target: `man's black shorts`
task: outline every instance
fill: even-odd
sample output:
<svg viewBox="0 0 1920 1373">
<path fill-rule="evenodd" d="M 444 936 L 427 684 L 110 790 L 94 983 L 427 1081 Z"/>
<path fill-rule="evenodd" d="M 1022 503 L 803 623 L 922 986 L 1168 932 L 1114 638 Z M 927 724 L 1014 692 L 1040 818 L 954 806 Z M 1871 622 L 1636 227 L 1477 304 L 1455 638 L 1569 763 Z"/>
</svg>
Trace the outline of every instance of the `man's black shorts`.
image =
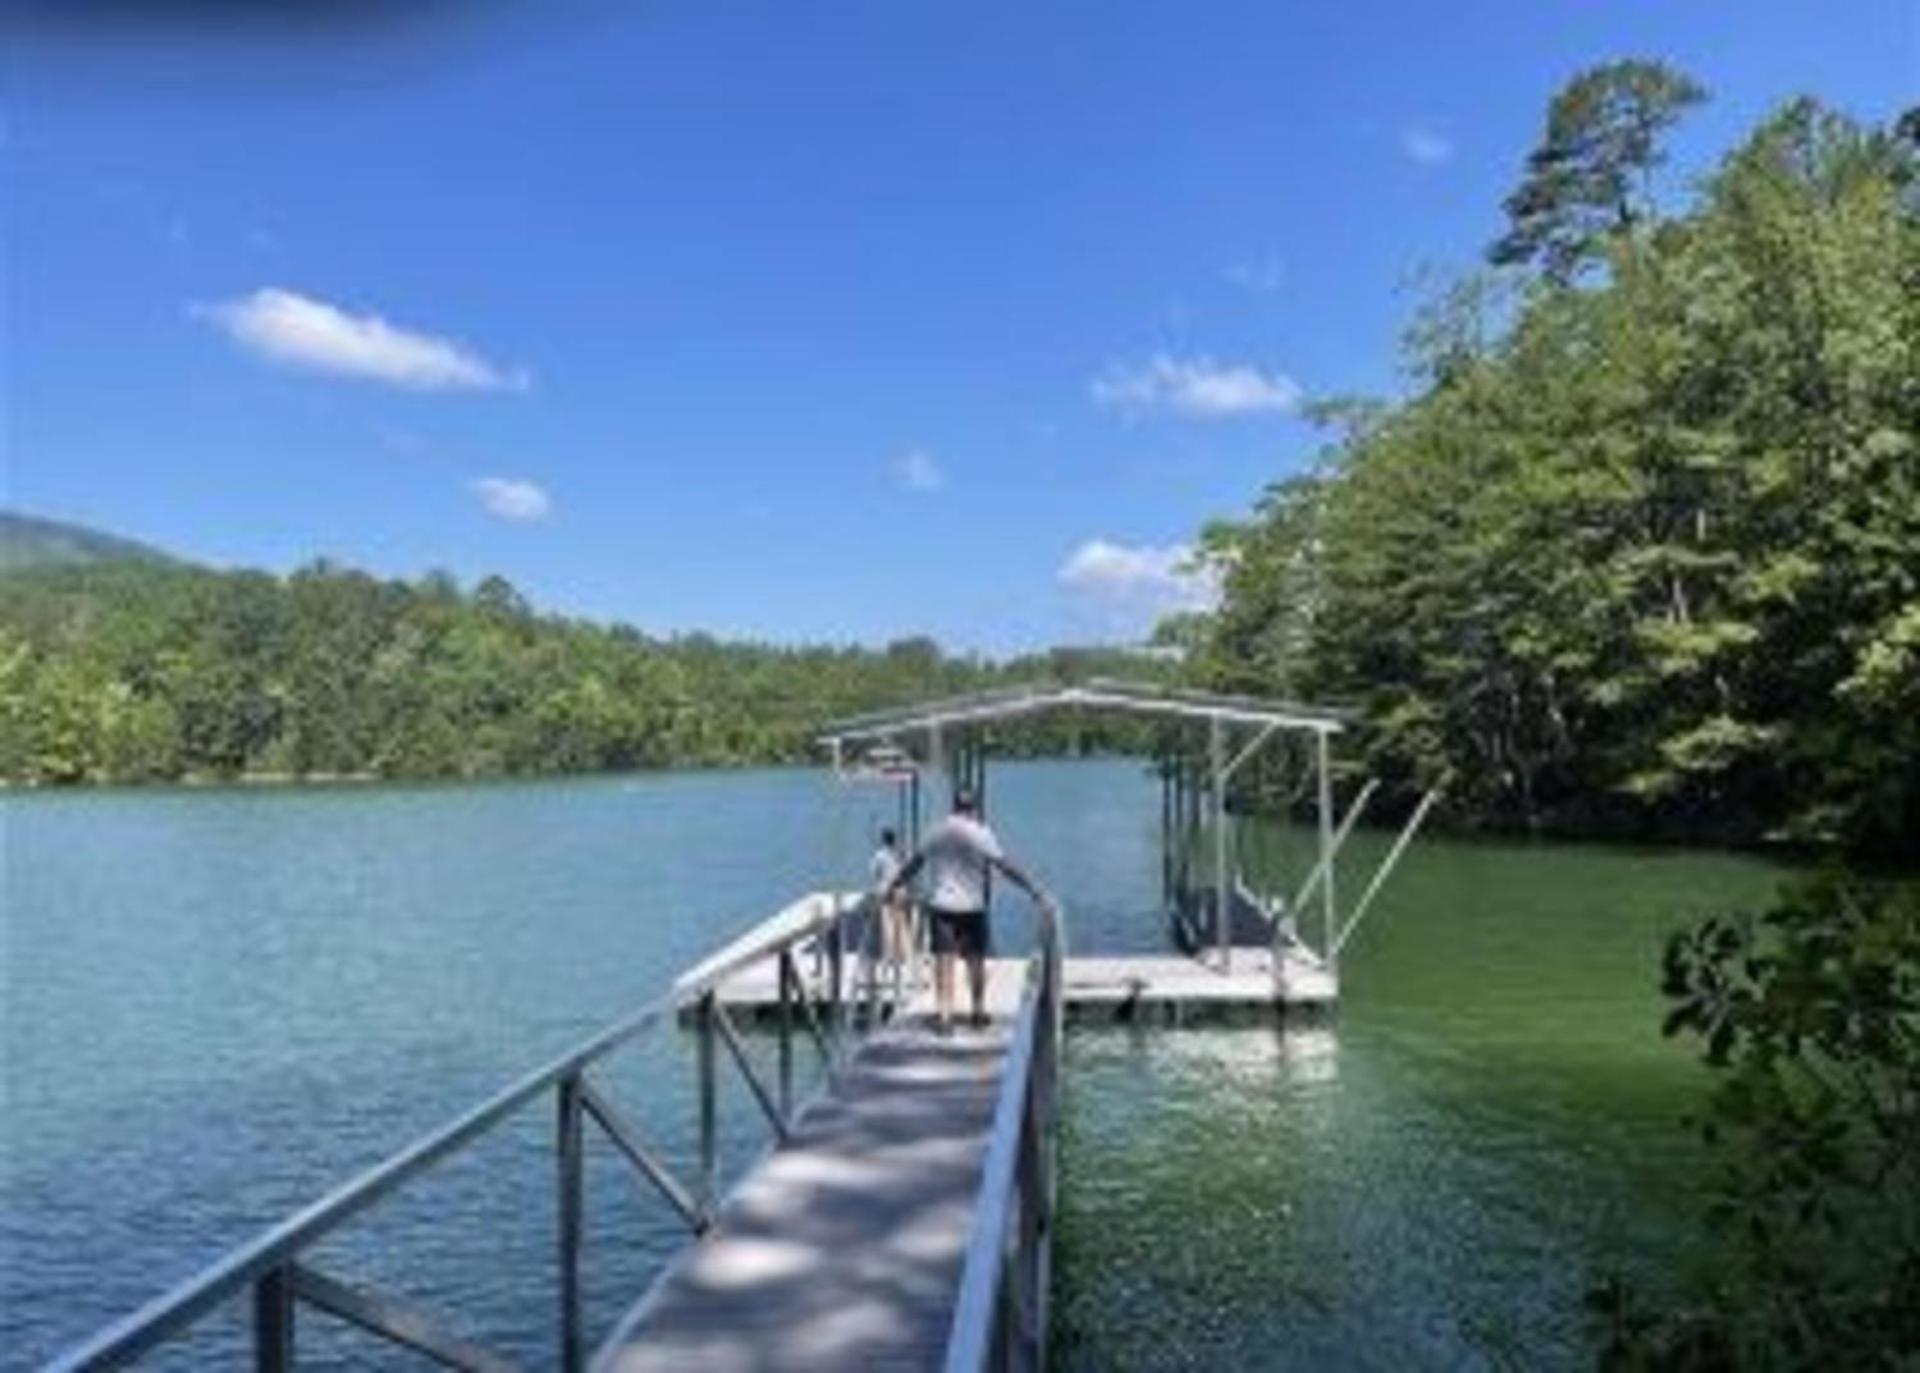
<svg viewBox="0 0 1920 1373">
<path fill-rule="evenodd" d="M 936 954 L 956 954 L 968 958 L 986 957 L 990 948 L 990 934 L 987 913 L 983 910 L 958 911 L 929 906 L 928 910 L 930 948 Z"/>
</svg>

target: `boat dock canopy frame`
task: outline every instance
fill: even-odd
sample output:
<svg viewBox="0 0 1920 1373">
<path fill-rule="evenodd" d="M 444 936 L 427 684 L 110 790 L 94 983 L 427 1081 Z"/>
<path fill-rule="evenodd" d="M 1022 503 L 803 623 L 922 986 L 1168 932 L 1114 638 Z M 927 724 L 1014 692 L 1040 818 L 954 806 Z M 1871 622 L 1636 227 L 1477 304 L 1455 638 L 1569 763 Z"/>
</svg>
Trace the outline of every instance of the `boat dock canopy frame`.
<svg viewBox="0 0 1920 1373">
<path fill-rule="evenodd" d="M 1312 765 L 1316 771 L 1323 940 L 1321 954 L 1331 972 L 1336 955 L 1335 897 L 1332 870 L 1334 840 L 1329 743 L 1356 718 L 1350 710 L 1108 679 L 1094 679 L 1075 684 L 1035 684 L 956 696 L 864 714 L 826 726 L 818 739 L 839 767 L 849 751 L 882 744 L 912 752 L 912 740 L 924 740 L 924 763 L 949 775 L 955 785 L 984 790 L 984 751 L 963 741 L 993 723 L 1054 710 L 1087 710 L 1129 713 L 1204 726 L 1204 744 L 1185 767 L 1162 769 L 1170 794 L 1163 806 L 1163 826 L 1175 813 L 1197 835 L 1203 810 L 1211 812 L 1218 954 L 1223 971 L 1231 968 L 1230 921 L 1225 917 L 1233 895 L 1226 839 L 1226 793 L 1233 774 L 1276 733 L 1312 735 Z M 1247 731 L 1236 738 L 1230 733 L 1237 727 Z"/>
<path fill-rule="evenodd" d="M 1355 717 L 1348 710 L 1096 678 L 1081 684 L 1039 684 L 975 693 L 863 714 L 828 726 L 819 737 L 824 745 L 895 739 L 899 736 L 944 727 L 986 723 L 1054 709 L 1084 708 L 1126 711 L 1178 719 L 1311 731 L 1323 735 L 1340 733 Z"/>
</svg>

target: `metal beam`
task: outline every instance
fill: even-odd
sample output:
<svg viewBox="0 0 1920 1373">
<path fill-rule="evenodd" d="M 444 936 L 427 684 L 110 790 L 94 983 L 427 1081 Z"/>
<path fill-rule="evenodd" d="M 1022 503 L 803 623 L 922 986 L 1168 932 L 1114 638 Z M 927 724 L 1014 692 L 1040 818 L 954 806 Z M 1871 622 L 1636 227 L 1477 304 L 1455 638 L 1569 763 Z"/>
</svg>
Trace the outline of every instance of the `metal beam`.
<svg viewBox="0 0 1920 1373">
<path fill-rule="evenodd" d="M 790 1137 L 789 1128 L 775 1100 L 758 1076 L 728 1016 L 716 1000 L 712 1007 L 713 1023 L 755 1098 L 783 1143 Z"/>
<path fill-rule="evenodd" d="M 1298 912 L 1308 902 L 1328 868 L 1330 861 L 1335 860 L 1379 783 L 1377 779 L 1369 779 L 1350 806 L 1335 835 L 1329 860 L 1318 861 L 1289 904 L 1288 912 Z"/>
<path fill-rule="evenodd" d="M 386 1295 L 355 1288 L 307 1266 L 298 1264 L 291 1266 L 293 1289 L 301 1301 L 384 1339 L 413 1350 L 446 1367 L 470 1373 L 519 1373 L 517 1364 L 472 1341 L 445 1330 L 436 1319 L 417 1308 Z"/>
<path fill-rule="evenodd" d="M 677 1180 L 662 1160 L 656 1158 L 640 1140 L 637 1134 L 604 1096 L 583 1078 L 580 1084 L 580 1101 L 585 1110 L 623 1155 L 679 1214 L 695 1234 L 704 1233 L 710 1223 L 710 1217 L 690 1191 Z"/>
<path fill-rule="evenodd" d="M 292 1265 L 288 1264 L 270 1270 L 255 1281 L 253 1294 L 254 1334 L 254 1360 L 257 1373 L 288 1373 L 294 1366 L 295 1310 Z"/>
<path fill-rule="evenodd" d="M 1231 972 L 1231 884 L 1226 827 L 1226 773 L 1224 767 L 1224 721 L 1216 716 L 1211 720 L 1209 728 L 1209 754 L 1212 776 L 1211 799 L 1213 812 L 1216 902 L 1215 909 L 1217 943 L 1223 972 Z"/>
<path fill-rule="evenodd" d="M 556 1150 L 557 1180 L 557 1233 L 559 1272 L 559 1331 L 560 1365 L 564 1373 L 577 1373 L 582 1368 L 585 1354 L 582 1315 L 581 1257 L 584 1238 L 584 1166 L 581 1112 L 583 1077 L 578 1072 L 561 1081 L 557 1095 Z"/>
<path fill-rule="evenodd" d="M 1335 878 L 1332 836 L 1332 798 L 1328 736 L 1323 733 L 1317 737 L 1318 801 L 1318 815 L 1320 862 L 1322 867 L 1323 921 L 1324 928 L 1322 958 L 1330 972 L 1336 972 L 1337 948 L 1335 944 Z"/>
<path fill-rule="evenodd" d="M 1281 726 L 1277 722 L 1269 722 L 1242 748 L 1226 766 L 1221 779 L 1223 782 L 1231 777 Z"/>
<path fill-rule="evenodd" d="M 1418 805 L 1394 845 L 1380 865 L 1362 896 L 1340 931 L 1333 948 L 1335 954 L 1343 947 L 1420 827 L 1432 806 L 1441 794 L 1443 784 L 1438 784 L 1427 792 Z"/>
</svg>

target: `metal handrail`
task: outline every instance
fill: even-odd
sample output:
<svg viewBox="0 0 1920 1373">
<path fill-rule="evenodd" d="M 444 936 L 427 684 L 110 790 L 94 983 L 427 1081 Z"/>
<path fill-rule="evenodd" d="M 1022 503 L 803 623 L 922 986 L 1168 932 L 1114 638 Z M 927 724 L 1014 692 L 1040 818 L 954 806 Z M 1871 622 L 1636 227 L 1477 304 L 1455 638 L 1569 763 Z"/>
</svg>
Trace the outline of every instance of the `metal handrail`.
<svg viewBox="0 0 1920 1373">
<path fill-rule="evenodd" d="M 1064 923 L 1056 902 L 1041 895 L 1039 951 L 1011 1035 L 977 1195 L 976 1206 L 943 1364 L 946 1373 L 976 1373 L 989 1368 L 1043 1368 L 1046 1360 L 1047 1302 L 1056 1183 L 1057 1086 L 1063 1021 Z"/>
<path fill-rule="evenodd" d="M 583 1365 L 577 1266 L 580 1234 L 582 1124 L 593 1118 L 646 1179 L 684 1214 L 690 1195 L 646 1152 L 584 1076 L 585 1070 L 695 998 L 702 1008 L 702 1153 L 709 1181 L 714 1170 L 712 1039 L 719 981 L 753 962 L 779 958 L 782 979 L 796 978 L 794 947 L 816 937 L 849 909 L 849 898 L 817 893 L 789 907 L 776 921 L 810 904 L 829 912 L 824 919 L 793 918 L 772 937 L 737 942 L 693 971 L 670 989 L 448 1123 L 370 1168 L 52 1360 L 43 1373 L 88 1373 L 122 1366 L 186 1330 L 217 1306 L 252 1289 L 258 1367 L 272 1370 L 291 1366 L 292 1308 L 300 1300 L 349 1319 L 390 1340 L 434 1351 L 454 1367 L 493 1368 L 506 1362 L 435 1327 L 423 1314 L 383 1296 L 351 1289 L 298 1261 L 306 1251 L 390 1192 L 474 1141 L 550 1090 L 558 1097 L 562 1243 L 561 1367 L 571 1370 Z M 788 1017 L 782 1016 L 782 1110 L 787 1109 Z M 768 1095 L 740 1064 L 764 1104 Z"/>
</svg>

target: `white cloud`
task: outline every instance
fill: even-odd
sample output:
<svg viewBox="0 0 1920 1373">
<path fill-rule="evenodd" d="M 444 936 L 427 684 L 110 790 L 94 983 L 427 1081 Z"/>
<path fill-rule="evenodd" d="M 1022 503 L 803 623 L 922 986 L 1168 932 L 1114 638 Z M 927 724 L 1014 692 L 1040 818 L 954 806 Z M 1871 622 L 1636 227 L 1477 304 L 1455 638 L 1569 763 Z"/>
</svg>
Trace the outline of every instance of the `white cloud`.
<svg viewBox="0 0 1920 1373">
<path fill-rule="evenodd" d="M 1174 612 L 1210 609 L 1219 600 L 1218 570 L 1196 560 L 1195 550 L 1185 545 L 1126 545 L 1095 537 L 1080 544 L 1059 568 L 1057 576 L 1062 585 L 1114 608 L 1151 619 Z"/>
<path fill-rule="evenodd" d="M 552 503 L 549 492 L 531 481 L 496 477 L 483 477 L 471 483 L 471 489 L 484 508 L 492 515 L 509 521 L 528 522 L 543 520 L 551 513 Z"/>
<path fill-rule="evenodd" d="M 1237 264 L 1226 271 L 1226 278 L 1232 284 L 1257 293 L 1269 293 L 1281 289 L 1285 282 L 1284 264 L 1276 257 L 1270 257 L 1258 262 Z"/>
<path fill-rule="evenodd" d="M 1101 404 L 1130 409 L 1166 408 L 1184 414 L 1208 419 L 1269 412 L 1286 413 L 1298 408 L 1302 388 L 1284 373 L 1264 371 L 1252 364 L 1223 364 L 1205 355 L 1183 360 L 1161 352 L 1140 365 L 1116 364 L 1091 384 L 1092 396 Z"/>
<path fill-rule="evenodd" d="M 192 313 L 217 325 L 243 347 L 275 361 L 299 367 L 420 390 L 477 390 L 524 389 L 529 382 L 524 373 L 507 372 L 457 341 L 400 328 L 373 314 L 357 315 L 297 292 L 269 287 L 226 302 L 194 307 Z"/>
<path fill-rule="evenodd" d="M 1452 141 L 1425 125 L 1412 125 L 1402 130 L 1401 141 L 1402 150 L 1411 159 L 1424 165 L 1438 165 L 1450 161 L 1455 150 Z"/>
<path fill-rule="evenodd" d="M 894 476 L 905 490 L 927 493 L 943 490 L 948 484 L 947 474 L 930 453 L 923 449 L 913 449 L 894 464 Z"/>
</svg>

